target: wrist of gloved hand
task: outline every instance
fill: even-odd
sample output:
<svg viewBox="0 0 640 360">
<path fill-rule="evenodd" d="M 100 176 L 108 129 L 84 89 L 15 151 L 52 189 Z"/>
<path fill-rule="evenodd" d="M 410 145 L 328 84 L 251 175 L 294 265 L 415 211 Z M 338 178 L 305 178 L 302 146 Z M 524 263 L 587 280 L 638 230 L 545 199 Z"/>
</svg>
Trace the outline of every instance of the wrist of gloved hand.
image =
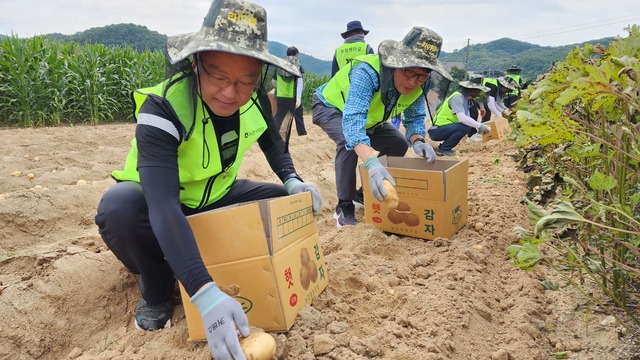
<svg viewBox="0 0 640 360">
<path fill-rule="evenodd" d="M 426 159 L 428 164 L 429 163 L 433 162 L 436 160 L 436 156 L 435 152 L 432 147 L 428 144 L 422 141 L 416 141 L 412 146 L 413 149 L 416 154 L 421 157 Z"/>
<path fill-rule="evenodd" d="M 236 330 L 236 325 L 241 334 L 246 337 L 250 332 L 247 318 L 243 311 L 242 306 L 235 300 L 223 292 L 213 282 L 205 285 L 191 298 L 191 302 L 197 307 L 201 315 L 209 348 L 212 354 L 215 359 L 246 359 L 240 346 Z"/>
<path fill-rule="evenodd" d="M 315 215 L 318 215 L 320 210 L 322 201 L 321 197 L 320 192 L 315 185 L 308 183 L 303 182 L 296 178 L 291 178 L 286 180 L 284 184 L 287 193 L 291 195 L 301 193 L 307 191 L 311 192 L 313 210 Z"/>
<path fill-rule="evenodd" d="M 387 179 L 394 187 L 396 184 L 392 176 L 388 173 L 387 169 L 383 166 L 375 156 L 372 156 L 365 161 L 365 168 L 367 169 L 369 177 L 369 181 L 372 193 L 378 201 L 382 201 L 387 194 L 386 190 L 384 187 L 383 180 Z"/>
</svg>

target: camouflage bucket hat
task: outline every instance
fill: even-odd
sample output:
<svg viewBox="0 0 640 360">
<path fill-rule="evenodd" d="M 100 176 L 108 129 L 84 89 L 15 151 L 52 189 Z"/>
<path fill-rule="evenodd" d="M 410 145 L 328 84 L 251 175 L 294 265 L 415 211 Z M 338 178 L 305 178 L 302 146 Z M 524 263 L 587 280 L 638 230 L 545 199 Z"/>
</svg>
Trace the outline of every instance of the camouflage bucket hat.
<svg viewBox="0 0 640 360">
<path fill-rule="evenodd" d="M 258 5 L 244 0 L 213 0 L 208 12 L 199 31 L 195 33 L 182 34 L 170 37 L 167 41 L 167 51 L 170 64 L 175 64 L 198 52 L 207 51 L 218 51 L 255 58 L 275 66 L 300 77 L 299 69 L 286 61 L 269 53 L 267 39 L 267 17 L 266 10 Z"/>
<path fill-rule="evenodd" d="M 519 87 L 515 80 L 509 77 L 499 77 L 498 80 L 500 84 L 501 85 L 506 88 L 513 91 L 514 90 L 518 89 Z"/>
<path fill-rule="evenodd" d="M 469 80 L 459 82 L 459 85 L 467 89 L 478 89 L 484 92 L 489 92 L 490 88 L 483 85 L 484 79 L 484 77 L 480 75 L 472 75 Z"/>
<path fill-rule="evenodd" d="M 438 34 L 430 29 L 423 27 L 413 27 L 401 42 L 390 40 L 385 40 L 380 43 L 378 50 L 382 64 L 390 68 L 400 68 L 415 67 L 426 68 L 436 72 L 451 81 L 452 78 L 438 58 L 442 45 L 442 37 Z"/>
</svg>

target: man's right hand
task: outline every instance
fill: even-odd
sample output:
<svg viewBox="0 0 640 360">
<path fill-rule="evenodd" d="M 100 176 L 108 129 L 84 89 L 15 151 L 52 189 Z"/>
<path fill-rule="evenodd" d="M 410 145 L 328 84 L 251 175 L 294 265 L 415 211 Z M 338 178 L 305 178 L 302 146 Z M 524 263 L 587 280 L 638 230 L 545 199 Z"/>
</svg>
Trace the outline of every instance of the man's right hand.
<svg viewBox="0 0 640 360">
<path fill-rule="evenodd" d="M 242 336 L 248 336 L 250 332 L 247 318 L 243 311 L 242 306 L 234 299 L 220 290 L 215 283 L 208 283 L 201 288 L 190 300 L 198 309 L 201 315 L 206 335 L 207 340 L 211 353 L 216 360 L 247 360 L 240 346 L 238 337 L 236 331 L 236 325 Z"/>
<path fill-rule="evenodd" d="M 482 134 L 491 132 L 490 131 L 490 128 L 487 126 L 483 124 L 481 124 L 479 128 L 478 126 L 478 133 Z"/>
<path fill-rule="evenodd" d="M 382 201 L 387 194 L 383 182 L 384 179 L 388 180 L 391 184 L 395 186 L 395 182 L 393 178 L 386 169 L 379 161 L 374 155 L 366 160 L 365 165 L 369 175 L 369 179 L 371 190 L 373 194 L 378 201 Z"/>
</svg>

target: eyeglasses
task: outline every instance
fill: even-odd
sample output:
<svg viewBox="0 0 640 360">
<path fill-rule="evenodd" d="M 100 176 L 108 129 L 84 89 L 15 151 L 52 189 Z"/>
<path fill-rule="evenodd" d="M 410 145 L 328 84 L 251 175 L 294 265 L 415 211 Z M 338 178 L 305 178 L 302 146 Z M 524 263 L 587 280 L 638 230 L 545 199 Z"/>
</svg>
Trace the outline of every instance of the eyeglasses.
<svg viewBox="0 0 640 360">
<path fill-rule="evenodd" d="M 420 83 L 425 82 L 429 79 L 431 71 L 429 70 L 428 69 L 426 74 L 419 74 L 412 70 L 408 68 L 404 68 L 403 71 L 403 75 L 408 79 L 412 79 L 417 78 L 417 79 Z"/>
<path fill-rule="evenodd" d="M 237 81 L 233 81 L 226 77 L 220 74 L 215 73 L 211 73 L 207 70 L 203 64 L 198 65 L 203 69 L 210 83 L 216 87 L 223 89 L 233 84 L 237 92 L 243 94 L 251 94 L 255 89 L 257 85 L 257 81 L 255 82 Z"/>
</svg>

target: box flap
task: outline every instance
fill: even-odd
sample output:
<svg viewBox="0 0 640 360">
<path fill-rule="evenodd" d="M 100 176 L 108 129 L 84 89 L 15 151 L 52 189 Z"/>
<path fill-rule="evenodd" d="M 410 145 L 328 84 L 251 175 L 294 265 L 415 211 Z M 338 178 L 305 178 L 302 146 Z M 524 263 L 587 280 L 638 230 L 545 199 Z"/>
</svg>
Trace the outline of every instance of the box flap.
<svg viewBox="0 0 640 360">
<path fill-rule="evenodd" d="M 449 168 L 445 170 L 445 174 L 444 178 L 445 182 L 444 195 L 445 193 L 445 201 L 448 200 L 453 196 L 461 192 L 467 192 L 468 186 L 468 159 L 462 160 L 464 161 L 459 161 L 456 165 Z"/>
<path fill-rule="evenodd" d="M 269 254 L 259 208 L 257 203 L 248 203 L 243 205 L 226 207 L 188 216 L 187 218 L 194 234 L 202 258 L 205 265 L 212 265 L 236 261 Z"/>
<path fill-rule="evenodd" d="M 272 255 L 291 244 L 312 234 L 317 232 L 317 221 L 313 213 L 312 198 L 309 192 L 304 193 L 260 201 L 260 209 L 264 223 L 264 230 L 269 243 L 270 254 Z"/>
<path fill-rule="evenodd" d="M 468 160 L 461 161 L 455 160 L 437 160 L 431 163 L 427 163 L 425 159 L 419 158 L 412 158 L 384 156 L 379 158 L 381 163 L 385 166 L 396 182 L 396 190 L 400 198 L 419 198 L 426 201 L 444 201 L 446 197 L 447 188 L 452 191 L 467 186 L 467 166 Z M 361 165 L 361 175 L 363 179 L 363 185 L 366 189 L 370 189 L 366 168 Z"/>
</svg>

